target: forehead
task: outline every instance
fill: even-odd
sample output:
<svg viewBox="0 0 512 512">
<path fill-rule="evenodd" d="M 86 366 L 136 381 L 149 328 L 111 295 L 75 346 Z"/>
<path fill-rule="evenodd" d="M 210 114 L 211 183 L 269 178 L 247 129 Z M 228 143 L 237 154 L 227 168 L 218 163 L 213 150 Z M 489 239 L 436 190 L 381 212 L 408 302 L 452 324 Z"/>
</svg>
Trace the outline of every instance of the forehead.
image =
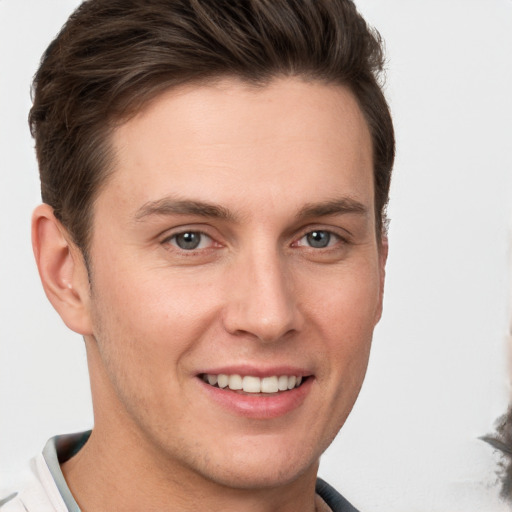
<svg viewBox="0 0 512 512">
<path fill-rule="evenodd" d="M 295 78 L 283 78 L 257 88 L 235 79 L 226 79 L 207 85 L 188 85 L 165 92 L 149 104 L 136 116 L 114 130 L 112 143 L 115 154 L 114 171 L 107 189 L 111 195 L 131 208 L 170 195 L 202 200 L 233 201 L 242 191 L 245 196 L 239 207 L 267 204 L 272 199 L 301 207 L 307 194 L 311 202 L 333 196 L 347 195 L 361 201 L 373 199 L 373 180 L 371 138 L 363 115 L 352 93 L 342 86 L 310 82 Z"/>
</svg>

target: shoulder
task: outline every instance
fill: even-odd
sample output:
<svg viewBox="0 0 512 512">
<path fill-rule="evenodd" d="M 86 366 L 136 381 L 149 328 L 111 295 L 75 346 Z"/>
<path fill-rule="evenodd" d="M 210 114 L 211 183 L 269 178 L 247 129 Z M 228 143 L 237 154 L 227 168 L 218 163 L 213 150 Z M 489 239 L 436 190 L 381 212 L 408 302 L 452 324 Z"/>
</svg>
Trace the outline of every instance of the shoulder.
<svg viewBox="0 0 512 512">
<path fill-rule="evenodd" d="M 330 508 L 334 512 L 358 512 L 358 510 L 352 505 L 339 493 L 332 487 L 324 481 L 318 477 L 316 485 L 316 491 L 326 503 Z"/>
</svg>

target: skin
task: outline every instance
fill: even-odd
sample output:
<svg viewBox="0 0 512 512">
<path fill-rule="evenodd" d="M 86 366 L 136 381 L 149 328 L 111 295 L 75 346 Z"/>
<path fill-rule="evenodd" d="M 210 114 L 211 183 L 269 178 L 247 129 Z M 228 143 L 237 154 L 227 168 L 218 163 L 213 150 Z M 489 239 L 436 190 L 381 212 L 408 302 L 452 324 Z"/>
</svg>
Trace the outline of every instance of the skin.
<svg viewBox="0 0 512 512">
<path fill-rule="evenodd" d="M 310 511 L 315 509 L 314 487 L 319 458 L 343 425 L 357 397 L 366 370 L 373 330 L 381 315 L 387 242 L 376 237 L 371 141 L 366 122 L 352 94 L 342 87 L 287 77 L 255 89 L 235 79 L 224 79 L 206 86 L 186 86 L 166 92 L 114 132 L 112 142 L 115 153 L 114 171 L 95 202 L 90 255 L 90 283 L 82 256 L 46 204 L 34 212 L 33 235 L 36 258 L 47 295 L 68 326 L 85 336 L 96 423 L 91 438 L 79 454 L 62 466 L 66 479 L 83 510 L 134 510 Z M 300 368 L 308 378 L 308 389 L 299 405 L 275 417 L 250 417 L 213 401 L 198 373 L 232 364 L 263 371 L 278 367 Z M 176 235 L 185 232 L 203 233 L 195 250 L 180 249 Z M 331 239 L 326 247 L 312 247 L 307 234 L 316 230 Z"/>
</svg>

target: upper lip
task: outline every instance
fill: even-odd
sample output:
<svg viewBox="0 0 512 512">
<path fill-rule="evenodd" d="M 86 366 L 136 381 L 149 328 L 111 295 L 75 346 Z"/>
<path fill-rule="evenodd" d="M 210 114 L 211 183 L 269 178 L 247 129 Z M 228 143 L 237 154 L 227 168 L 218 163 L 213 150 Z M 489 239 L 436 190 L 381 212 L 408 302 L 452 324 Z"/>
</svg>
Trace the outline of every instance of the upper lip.
<svg viewBox="0 0 512 512">
<path fill-rule="evenodd" d="M 265 367 L 248 365 L 231 365 L 205 369 L 198 372 L 198 375 L 206 374 L 215 375 L 223 374 L 230 375 L 252 376 L 261 378 L 275 376 L 282 376 L 282 375 L 302 377 L 311 376 L 312 372 L 307 370 L 302 367 L 286 365 L 282 365 L 269 367 Z"/>
</svg>

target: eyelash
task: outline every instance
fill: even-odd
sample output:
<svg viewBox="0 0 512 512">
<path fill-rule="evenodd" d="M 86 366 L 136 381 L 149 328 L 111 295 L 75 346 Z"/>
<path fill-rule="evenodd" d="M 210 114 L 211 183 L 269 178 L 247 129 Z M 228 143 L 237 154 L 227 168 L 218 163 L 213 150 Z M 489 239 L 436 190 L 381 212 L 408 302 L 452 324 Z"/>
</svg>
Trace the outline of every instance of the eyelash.
<svg viewBox="0 0 512 512">
<path fill-rule="evenodd" d="M 346 241 L 341 236 L 334 232 L 329 230 L 323 229 L 314 229 L 307 232 L 292 245 L 295 246 L 305 246 L 311 249 L 316 250 L 320 250 L 324 249 L 329 250 L 334 246 L 341 242 L 346 244 Z M 320 235 L 327 236 L 326 246 L 320 247 L 315 247 L 311 245 L 312 240 L 308 240 L 309 243 L 305 244 L 301 244 L 302 241 L 314 236 Z"/>
<path fill-rule="evenodd" d="M 177 250 L 188 253 L 192 253 L 196 251 L 200 251 L 210 248 L 208 247 L 198 247 L 203 243 L 205 238 L 209 239 L 211 242 L 215 242 L 213 238 L 207 234 L 199 230 L 185 230 L 174 234 L 166 238 L 162 242 L 162 244 L 170 244 L 174 246 Z M 199 236 L 198 246 L 187 249 L 179 246 L 177 240 L 179 236 L 192 235 Z"/>
<path fill-rule="evenodd" d="M 175 249 L 183 253 L 193 254 L 197 251 L 204 251 L 212 248 L 216 243 L 213 237 L 200 230 L 194 230 L 190 229 L 181 231 L 165 238 L 162 242 L 163 245 L 168 244 L 172 245 Z M 346 245 L 348 240 L 331 230 L 327 229 L 309 229 L 291 244 L 291 247 L 305 247 L 310 250 L 317 251 L 328 250 L 334 250 L 337 245 Z M 188 248 L 180 247 L 177 242 L 178 237 L 187 235 L 200 236 L 197 242 L 197 246 Z M 321 247 L 315 247 L 310 245 L 311 241 L 304 243 L 300 243 L 304 240 L 315 235 L 327 236 L 327 241 L 325 246 Z M 199 247 L 205 242 L 205 238 L 210 240 L 208 247 Z M 218 244 L 219 248 L 222 245 Z M 193 246 L 193 239 L 191 243 Z"/>
</svg>

